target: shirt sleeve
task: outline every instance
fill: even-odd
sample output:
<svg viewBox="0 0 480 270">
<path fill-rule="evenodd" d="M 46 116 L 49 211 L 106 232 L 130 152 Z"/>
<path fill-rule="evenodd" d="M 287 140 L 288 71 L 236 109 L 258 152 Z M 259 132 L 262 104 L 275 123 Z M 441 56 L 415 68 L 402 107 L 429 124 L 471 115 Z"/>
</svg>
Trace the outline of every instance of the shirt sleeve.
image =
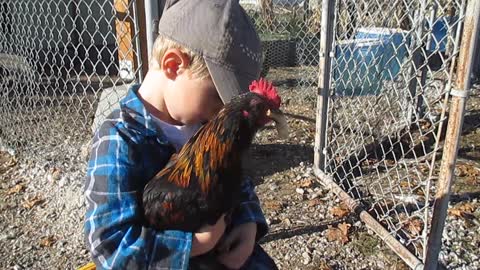
<svg viewBox="0 0 480 270">
<path fill-rule="evenodd" d="M 268 226 L 266 221 L 262 210 L 260 204 L 258 197 L 255 192 L 254 185 L 250 177 L 246 177 L 246 178 L 242 184 L 242 199 L 240 204 L 234 212 L 232 216 L 232 225 L 235 226 L 249 222 L 253 222 L 257 223 L 257 232 L 256 239 L 258 240 L 267 234 L 268 230 Z"/>
<path fill-rule="evenodd" d="M 187 269 L 191 249 L 192 233 L 177 231 L 156 231 L 142 225 L 141 191 L 144 185 L 142 178 L 142 166 L 137 165 L 139 156 L 133 150 L 132 143 L 119 134 L 108 129 L 109 134 L 97 135 L 93 142 L 91 155 L 88 165 L 85 186 L 85 195 L 87 206 L 87 210 L 85 222 L 85 240 L 88 248 L 98 269 Z"/>
</svg>

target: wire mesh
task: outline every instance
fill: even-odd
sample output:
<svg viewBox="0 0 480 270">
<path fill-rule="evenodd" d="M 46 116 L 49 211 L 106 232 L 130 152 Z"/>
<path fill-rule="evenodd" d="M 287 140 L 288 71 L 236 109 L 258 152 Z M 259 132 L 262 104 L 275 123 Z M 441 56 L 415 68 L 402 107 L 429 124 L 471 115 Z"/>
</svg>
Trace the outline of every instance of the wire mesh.
<svg viewBox="0 0 480 270">
<path fill-rule="evenodd" d="M 133 14 L 135 7 L 133 1 L 119 0 L 113 1 L 101 0 L 91 1 L 81 0 L 77 1 L 63 0 L 16 1 L 0 0 L 0 96 L 0 108 L 2 116 L 0 120 L 0 142 L 3 146 L 21 153 L 27 150 L 31 152 L 38 148 L 44 148 L 57 145 L 83 142 L 91 127 L 95 113 L 102 91 L 129 82 L 139 74 L 138 49 L 133 45 L 138 33 Z M 101 97 L 112 99 L 112 103 L 118 102 L 119 97 Z M 110 95 L 115 95 L 117 91 L 109 91 Z"/>
<path fill-rule="evenodd" d="M 286 83 L 295 87 L 298 99 L 306 100 L 314 100 L 318 78 L 318 68 L 320 37 L 321 1 L 317 0 L 313 1 L 287 0 L 244 0 L 240 2 L 247 12 L 254 23 L 262 41 L 264 52 L 264 59 L 262 72 L 261 76 L 276 75 L 280 71 L 287 73 L 289 78 Z"/>
<path fill-rule="evenodd" d="M 429 1 L 425 0 L 363 1 L 338 0 L 336 9 L 334 53 L 332 67 L 332 89 L 329 102 L 327 140 L 326 173 L 332 175 L 339 185 L 362 204 L 387 230 L 419 258 L 423 258 L 426 249 L 428 228 L 431 212 L 432 195 L 435 191 L 434 181 L 438 175 L 438 167 L 434 162 L 441 147 L 441 141 L 448 99 L 459 42 L 458 38 L 466 1 Z"/>
</svg>

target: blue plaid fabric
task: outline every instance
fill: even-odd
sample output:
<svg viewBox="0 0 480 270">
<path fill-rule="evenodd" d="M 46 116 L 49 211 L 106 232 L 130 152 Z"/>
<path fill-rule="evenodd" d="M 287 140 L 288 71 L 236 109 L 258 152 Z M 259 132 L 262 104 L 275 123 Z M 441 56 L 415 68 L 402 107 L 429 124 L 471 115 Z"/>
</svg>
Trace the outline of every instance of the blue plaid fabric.
<svg viewBox="0 0 480 270">
<path fill-rule="evenodd" d="M 175 150 L 155 124 L 151 116 L 137 96 L 139 85 L 134 85 L 120 103 L 120 107 L 109 115 L 94 136 L 91 148 L 91 155 L 88 163 L 85 186 L 85 196 L 88 207 L 84 226 L 86 244 L 98 269 L 187 269 L 190 255 L 192 237 L 191 233 L 179 231 L 156 231 L 144 226 L 142 222 L 141 193 L 147 181 L 163 168 Z M 249 222 L 256 222 L 258 226 L 257 238 L 263 237 L 267 232 L 267 225 L 251 180 L 246 180 L 243 189 L 243 201 L 232 218 L 233 225 Z"/>
</svg>

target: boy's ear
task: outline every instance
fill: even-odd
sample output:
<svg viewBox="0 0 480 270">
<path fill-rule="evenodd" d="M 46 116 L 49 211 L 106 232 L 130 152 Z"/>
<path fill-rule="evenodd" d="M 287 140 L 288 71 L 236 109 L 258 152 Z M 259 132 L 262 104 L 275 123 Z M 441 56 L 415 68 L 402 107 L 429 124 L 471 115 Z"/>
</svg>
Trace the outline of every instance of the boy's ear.
<svg viewBox="0 0 480 270">
<path fill-rule="evenodd" d="M 161 68 L 164 73 L 168 78 L 173 80 L 179 75 L 186 71 L 190 64 L 190 60 L 189 57 L 178 49 L 168 49 L 161 60 Z"/>
</svg>

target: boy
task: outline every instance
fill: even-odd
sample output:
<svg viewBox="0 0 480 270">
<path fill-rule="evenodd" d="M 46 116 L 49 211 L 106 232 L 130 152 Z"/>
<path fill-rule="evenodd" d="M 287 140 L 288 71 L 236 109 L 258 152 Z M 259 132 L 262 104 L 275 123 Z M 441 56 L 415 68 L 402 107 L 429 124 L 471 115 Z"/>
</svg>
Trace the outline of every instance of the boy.
<svg viewBox="0 0 480 270">
<path fill-rule="evenodd" d="M 253 26 L 238 1 L 212 0 L 178 0 L 164 11 L 159 26 L 159 35 L 153 47 L 150 69 L 141 86 L 134 85 L 120 104 L 120 109 L 112 113 L 100 127 L 94 138 L 90 160 L 88 164 L 85 193 L 88 206 L 85 224 L 85 239 L 97 268 L 118 269 L 187 269 L 190 258 L 204 254 L 219 246 L 223 250 L 218 257 L 219 262 L 230 268 L 261 269 L 276 269 L 274 262 L 255 242 L 266 234 L 268 228 L 252 184 L 250 180 L 245 181 L 243 200 L 232 216 L 232 229 L 223 236 L 226 226 L 223 216 L 215 225 L 205 226 L 196 233 L 177 231 L 156 231 L 142 225 L 141 193 L 147 181 L 166 165 L 171 155 L 180 148 L 198 129 L 202 124 L 210 119 L 234 96 L 248 89 L 248 85 L 260 75 L 261 44 Z"/>
</svg>

